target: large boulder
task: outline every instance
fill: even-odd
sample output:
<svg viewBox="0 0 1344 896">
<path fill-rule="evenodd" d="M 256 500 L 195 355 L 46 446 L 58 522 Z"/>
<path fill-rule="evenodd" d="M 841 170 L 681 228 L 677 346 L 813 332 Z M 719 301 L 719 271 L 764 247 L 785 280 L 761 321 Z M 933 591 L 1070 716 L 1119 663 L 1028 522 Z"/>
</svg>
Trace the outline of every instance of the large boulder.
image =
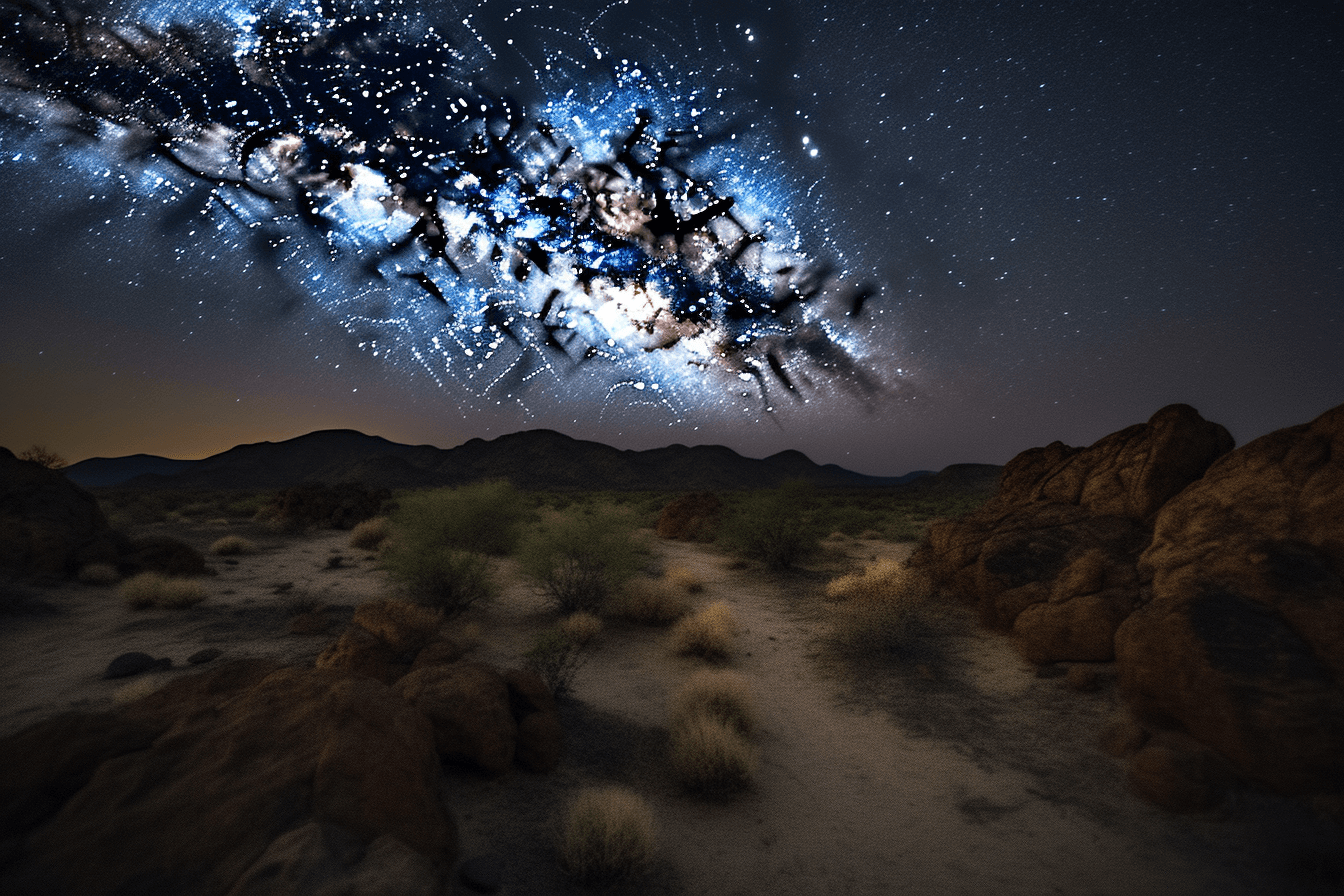
<svg viewBox="0 0 1344 896">
<path fill-rule="evenodd" d="M 1109 435 L 1087 448 L 1074 448 L 1059 442 L 1022 452 L 1004 467 L 999 492 L 979 510 L 959 520 L 936 522 L 910 562 L 926 570 L 938 588 L 977 605 L 984 624 L 1012 632 L 1022 654 L 1034 663 L 1107 661 L 1114 657 L 1113 637 L 1118 626 L 1140 602 L 1140 583 L 1135 571 L 1137 557 L 1149 543 L 1153 518 L 1165 502 L 1198 478 L 1214 460 L 1230 451 L 1234 441 L 1223 427 L 1207 421 L 1187 405 L 1172 405 L 1159 410 L 1150 420 Z"/>
<path fill-rule="evenodd" d="M 479 662 L 464 660 L 452 664 L 424 666 L 406 675 L 397 682 L 395 689 L 405 700 L 423 713 L 432 723 L 435 741 L 440 756 L 446 760 L 469 763 L 490 774 L 502 774 L 510 768 L 514 760 L 518 729 L 517 722 L 511 710 L 509 689 L 503 676 L 493 667 Z"/>
<path fill-rule="evenodd" d="M 375 680 L 326 671 L 274 665 L 264 661 L 241 661 L 179 680 L 110 714 L 58 716 L 0 742 L 0 837 L 13 850 L 0 874 L 1 891 L 30 894 L 162 893 L 241 896 L 285 892 L 393 893 L 438 893 L 456 854 L 456 832 L 443 803 L 443 778 L 429 721 Z"/>
<path fill-rule="evenodd" d="M 339 670 L 377 679 L 390 686 L 407 673 L 424 648 L 433 643 L 442 623 L 442 614 L 429 608 L 398 599 L 381 599 L 360 604 L 356 609 L 349 627 L 317 657 L 317 668 Z"/>
<path fill-rule="evenodd" d="M 93 496 L 69 481 L 62 474 L 30 461 L 19 460 L 8 449 L 0 448 L 0 574 L 16 578 L 63 578 L 89 563 L 116 564 L 125 548 L 124 539 L 112 530 Z"/>
<path fill-rule="evenodd" d="M 1344 790 L 1344 511 L 1344 405 L 1305 424 L 1270 433 L 1221 458 L 1196 482 L 1163 506 L 1156 516 L 1153 539 L 1137 565 L 1147 601 L 1121 624 L 1115 640 L 1121 693 L 1135 712 L 1150 722 L 1179 727 L 1232 762 L 1242 775 L 1283 792 Z"/>
</svg>

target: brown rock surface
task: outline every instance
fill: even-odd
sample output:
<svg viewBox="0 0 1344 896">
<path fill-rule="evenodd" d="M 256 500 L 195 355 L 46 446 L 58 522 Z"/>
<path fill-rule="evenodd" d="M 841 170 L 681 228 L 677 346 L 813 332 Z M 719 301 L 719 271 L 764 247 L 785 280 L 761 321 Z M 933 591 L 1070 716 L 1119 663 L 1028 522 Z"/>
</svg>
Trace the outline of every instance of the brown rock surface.
<svg viewBox="0 0 1344 896">
<path fill-rule="evenodd" d="M 1126 766 L 1127 781 L 1133 791 L 1148 801 L 1172 812 L 1191 812 L 1208 810 L 1219 804 L 1225 795 L 1229 778 L 1224 762 L 1205 746 L 1176 732 L 1159 732 L 1154 734 L 1129 756 Z"/>
<path fill-rule="evenodd" d="M 1122 624 L 1115 640 L 1121 692 L 1138 714 L 1160 720 L 1171 720 L 1233 762 L 1242 775 L 1285 792 L 1344 790 L 1344 510 L 1344 409 L 1342 405 L 1305 424 L 1273 432 L 1220 459 L 1200 480 L 1165 505 L 1156 517 L 1153 541 L 1140 559 L 1139 574 L 1150 586 L 1151 599 Z"/>
<path fill-rule="evenodd" d="M 289 867 L 290 878 L 324 884 L 303 892 L 385 892 L 352 888 L 381 869 L 407 885 L 406 893 L 433 893 L 438 869 L 448 868 L 456 854 L 456 833 L 442 802 L 442 777 L 428 721 L 376 681 L 332 672 L 243 661 L 177 680 L 156 693 L 104 717 L 54 719 L 0 742 L 4 762 L 5 837 L 27 837 L 0 876 L 0 890 L 33 894 L 163 892 L 198 894 L 267 894 L 265 868 Z"/>
<path fill-rule="evenodd" d="M 976 604 L 984 624 L 1013 632 L 1023 655 L 1033 662 L 1092 662 L 1113 659 L 1113 636 L 1118 625 L 1139 602 L 1139 581 L 1134 569 L 1137 556 L 1149 542 L 1152 517 L 1164 502 L 1198 477 L 1214 459 L 1232 448 L 1232 440 L 1224 428 L 1204 420 L 1188 405 L 1171 405 L 1160 410 L 1148 421 L 1106 436 L 1088 448 L 1073 448 L 1058 442 L 1021 453 L 1004 467 L 999 492 L 982 509 L 959 520 L 936 522 L 910 562 L 927 570 L 940 590 Z"/>
<path fill-rule="evenodd" d="M 563 751 L 563 728 L 552 693 L 537 673 L 527 669 L 509 669 L 504 676 L 509 691 L 512 713 L 518 724 L 516 759 L 519 764 L 531 771 L 542 773 L 553 771 L 558 765 Z"/>
<path fill-rule="evenodd" d="M 421 667 L 402 678 L 395 686 L 395 691 L 430 720 L 438 752 L 444 759 L 471 763 L 489 774 L 502 774 L 510 768 L 514 760 L 518 726 L 510 708 L 509 690 L 502 675 L 488 664 L 472 661 L 461 661 L 456 663 Z"/>
<path fill-rule="evenodd" d="M 124 539 L 112 530 L 93 496 L 69 481 L 61 474 L 33 462 L 19 460 L 8 449 L 0 448 L 0 574 L 19 578 L 38 577 L 63 577 L 73 574 L 80 566 L 90 563 L 116 564 L 125 547 Z"/>
<path fill-rule="evenodd" d="M 411 664 L 384 642 L 360 626 L 351 625 L 317 657 L 315 664 L 318 669 L 346 672 L 375 679 L 390 686 L 409 671 Z"/>
</svg>

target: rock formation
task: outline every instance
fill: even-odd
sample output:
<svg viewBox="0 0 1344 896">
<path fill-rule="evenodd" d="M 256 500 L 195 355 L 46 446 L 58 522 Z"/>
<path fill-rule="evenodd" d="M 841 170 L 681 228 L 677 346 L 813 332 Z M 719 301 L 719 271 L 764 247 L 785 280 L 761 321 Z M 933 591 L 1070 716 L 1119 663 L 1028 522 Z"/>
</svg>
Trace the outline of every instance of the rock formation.
<svg viewBox="0 0 1344 896">
<path fill-rule="evenodd" d="M 93 496 L 68 481 L 62 474 L 30 461 L 19 460 L 8 449 L 0 448 L 0 574 L 16 578 L 64 578 L 88 563 L 117 564 L 125 547 L 124 540 L 112 530 Z"/>
</svg>

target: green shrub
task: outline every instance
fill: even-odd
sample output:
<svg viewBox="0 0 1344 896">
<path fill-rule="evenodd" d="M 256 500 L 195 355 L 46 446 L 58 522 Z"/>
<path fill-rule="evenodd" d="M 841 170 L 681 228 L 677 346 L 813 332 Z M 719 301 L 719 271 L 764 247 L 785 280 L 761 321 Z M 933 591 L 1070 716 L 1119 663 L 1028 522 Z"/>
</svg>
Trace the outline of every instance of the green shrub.
<svg viewBox="0 0 1344 896">
<path fill-rule="evenodd" d="M 519 559 L 525 573 L 537 581 L 559 610 L 564 613 L 579 611 L 598 612 L 609 597 L 642 566 L 647 550 L 635 534 L 631 520 L 627 514 L 608 510 L 590 512 L 572 511 L 552 516 L 520 546 Z"/>
<path fill-rule="evenodd" d="M 459 613 L 476 603 L 493 595 L 494 591 L 489 559 L 481 554 L 444 547 L 427 546 L 409 547 L 399 540 L 394 540 L 382 558 L 382 564 L 407 597 L 451 615 Z"/>
<path fill-rule="evenodd" d="M 547 685 L 558 700 L 570 692 L 574 677 L 587 659 L 585 645 L 577 641 L 558 626 L 544 630 L 538 635 L 531 648 L 524 656 L 524 664 L 538 674 Z"/>
<path fill-rule="evenodd" d="M 146 609 L 152 607 L 178 609 L 190 607 L 202 602 L 206 597 L 205 589 L 194 580 L 167 576 L 154 572 L 143 572 L 120 583 L 119 593 L 131 609 Z"/>
<path fill-rule="evenodd" d="M 694 655 L 713 660 L 725 659 L 731 654 L 737 631 L 736 623 L 729 606 L 721 600 L 702 608 L 692 615 L 679 620 L 672 630 L 670 637 L 674 652 L 686 655 Z"/>
<path fill-rule="evenodd" d="M 568 811 L 560 835 L 559 852 L 561 868 L 583 882 L 611 882 L 629 875 L 651 858 L 654 852 L 656 830 L 653 815 L 645 801 L 632 791 L 617 787 L 586 788 L 577 794 Z"/>
<path fill-rule="evenodd" d="M 256 553 L 257 546 L 247 539 L 237 535 L 229 535 L 217 539 L 210 547 L 210 553 L 220 556 L 230 556 Z"/>
<path fill-rule="evenodd" d="M 530 513 L 528 500 L 508 482 L 500 480 L 472 484 L 456 488 L 414 492 L 403 497 L 391 519 L 397 541 L 408 549 L 448 547 L 457 550 L 497 556 L 513 553 Z"/>
<path fill-rule="evenodd" d="M 671 699 L 671 718 L 673 727 L 687 723 L 692 717 L 704 717 L 726 726 L 746 737 L 759 725 L 747 681 L 741 674 L 729 670 L 701 669 L 693 673 Z"/>
<path fill-rule="evenodd" d="M 718 543 L 744 559 L 761 561 L 769 568 L 779 570 L 790 568 L 811 556 L 817 551 L 823 529 L 811 510 L 816 490 L 805 482 L 793 482 L 771 491 L 752 493 L 741 498 L 718 526 Z"/>
<path fill-rule="evenodd" d="M 713 718 L 703 715 L 690 715 L 671 727 L 670 760 L 676 777 L 687 789 L 711 795 L 723 795 L 750 786 L 757 762 L 756 749 L 739 731 Z"/>
</svg>

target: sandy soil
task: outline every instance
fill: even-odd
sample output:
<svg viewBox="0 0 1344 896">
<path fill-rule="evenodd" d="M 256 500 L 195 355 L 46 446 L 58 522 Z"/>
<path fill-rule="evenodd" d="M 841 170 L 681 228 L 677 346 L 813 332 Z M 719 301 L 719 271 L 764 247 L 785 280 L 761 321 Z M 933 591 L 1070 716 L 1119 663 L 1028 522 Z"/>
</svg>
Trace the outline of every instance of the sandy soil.
<svg viewBox="0 0 1344 896">
<path fill-rule="evenodd" d="M 661 826 L 658 861 L 617 892 L 660 894 L 971 894 L 1261 894 L 1330 892 L 1344 865 L 1341 830 L 1296 802 L 1243 793 L 1215 813 L 1175 817 L 1137 801 L 1125 790 L 1121 765 L 1096 749 L 1097 732 L 1118 708 L 1112 686 L 1090 694 L 1075 693 L 1059 679 L 1039 678 L 1001 636 L 978 631 L 956 610 L 932 621 L 912 655 L 878 663 L 853 662 L 827 647 L 820 611 L 818 575 L 776 579 L 732 564 L 704 546 L 659 542 L 657 561 L 691 568 L 707 586 L 699 599 L 728 601 L 743 631 L 731 666 L 749 679 L 760 709 L 762 762 L 752 790 L 723 801 L 687 795 L 672 778 L 666 764 L 668 699 L 679 683 L 704 661 L 671 655 L 664 630 L 610 623 L 562 708 L 568 738 L 566 759 L 553 775 L 514 772 L 491 780 L 459 767 L 447 769 L 464 857 L 487 854 L 501 860 L 508 894 L 581 892 L 556 868 L 554 826 L 574 788 L 596 782 L 632 786 L 650 802 Z M 347 548 L 345 532 L 286 538 L 248 531 L 263 549 L 229 563 L 214 557 L 207 602 L 187 611 L 129 611 L 109 589 L 74 584 L 44 593 L 50 612 L 4 617 L 0 644 L 0 736 L 64 708 L 105 709 L 121 691 L 189 672 L 184 659 L 201 648 L 217 647 L 227 656 L 267 656 L 310 663 L 360 601 L 390 593 L 374 559 Z M 504 587 L 499 597 L 449 624 L 480 626 L 480 658 L 514 666 L 532 637 L 555 617 L 508 560 L 495 570 Z M 177 668 L 121 682 L 100 679 L 108 661 L 130 649 L 172 658 Z M 325 603 L 333 626 L 326 636 L 289 634 L 294 610 Z M 853 541 L 841 546 L 854 566 L 878 556 L 904 556 L 903 546 Z M 172 533 L 203 548 L 226 530 L 193 528 Z"/>
</svg>

